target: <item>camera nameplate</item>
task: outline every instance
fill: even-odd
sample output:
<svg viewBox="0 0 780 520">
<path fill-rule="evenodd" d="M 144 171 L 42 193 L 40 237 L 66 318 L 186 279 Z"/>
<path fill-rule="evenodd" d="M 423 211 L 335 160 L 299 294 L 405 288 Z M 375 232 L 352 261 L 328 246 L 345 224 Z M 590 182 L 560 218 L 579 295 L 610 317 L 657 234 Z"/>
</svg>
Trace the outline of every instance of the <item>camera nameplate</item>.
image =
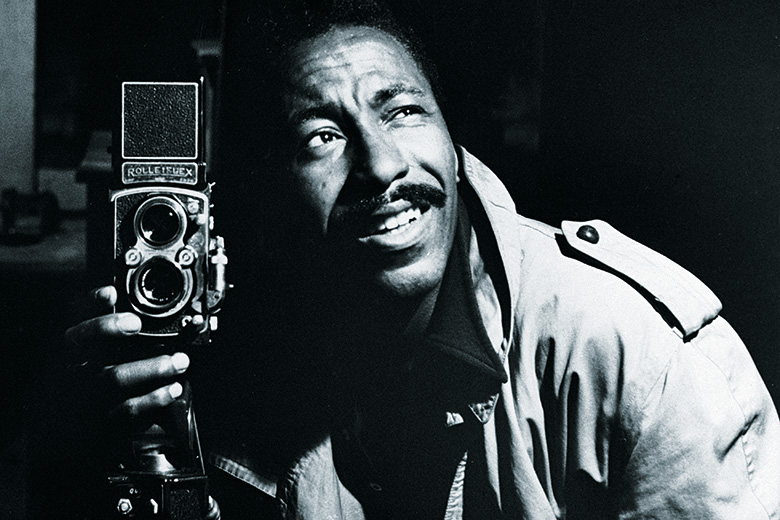
<svg viewBox="0 0 780 520">
<path fill-rule="evenodd" d="M 147 163 L 128 162 L 122 164 L 122 183 L 126 185 L 131 185 L 143 183 L 169 183 L 194 186 L 198 181 L 198 165 L 192 162 L 176 163 Z"/>
</svg>

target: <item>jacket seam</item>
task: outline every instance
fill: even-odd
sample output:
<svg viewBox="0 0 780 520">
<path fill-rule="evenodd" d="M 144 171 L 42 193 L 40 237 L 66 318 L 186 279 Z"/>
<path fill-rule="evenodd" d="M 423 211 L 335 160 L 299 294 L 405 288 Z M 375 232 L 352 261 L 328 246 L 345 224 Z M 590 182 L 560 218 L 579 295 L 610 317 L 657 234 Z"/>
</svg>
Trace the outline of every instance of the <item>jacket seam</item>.
<svg viewBox="0 0 780 520">
<path fill-rule="evenodd" d="M 547 230 L 548 225 L 544 224 L 544 228 L 536 223 L 528 222 L 530 220 L 518 214 L 516 214 L 518 225 L 537 233 L 551 240 L 555 240 L 556 235 L 562 234 L 562 231 L 558 228 L 551 226 Z"/>
</svg>

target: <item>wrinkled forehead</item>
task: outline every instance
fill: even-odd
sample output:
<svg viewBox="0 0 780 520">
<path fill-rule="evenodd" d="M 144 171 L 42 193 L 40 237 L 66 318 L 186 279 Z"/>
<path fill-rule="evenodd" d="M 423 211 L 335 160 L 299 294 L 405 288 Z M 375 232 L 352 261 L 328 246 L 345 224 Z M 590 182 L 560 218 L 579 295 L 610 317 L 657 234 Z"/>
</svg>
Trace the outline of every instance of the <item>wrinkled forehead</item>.
<svg viewBox="0 0 780 520">
<path fill-rule="evenodd" d="M 352 26 L 350 27 L 336 27 L 316 37 L 301 41 L 289 50 L 285 69 L 285 89 L 288 94 L 292 91 L 312 93 L 332 82 L 361 80 L 367 83 L 375 83 L 388 80 L 411 84 L 430 92 L 431 87 L 419 64 L 405 46 L 392 36 L 380 30 L 370 27 Z"/>
</svg>

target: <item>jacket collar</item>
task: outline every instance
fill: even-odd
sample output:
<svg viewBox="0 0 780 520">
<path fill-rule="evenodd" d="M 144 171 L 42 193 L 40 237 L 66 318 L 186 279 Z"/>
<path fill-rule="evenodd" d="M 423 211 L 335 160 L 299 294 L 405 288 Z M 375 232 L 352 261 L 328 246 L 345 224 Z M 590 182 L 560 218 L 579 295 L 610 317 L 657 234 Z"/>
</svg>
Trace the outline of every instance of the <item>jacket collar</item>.
<svg viewBox="0 0 780 520">
<path fill-rule="evenodd" d="M 459 170 L 461 203 L 457 236 L 426 336 L 428 344 L 458 360 L 465 366 L 476 369 L 467 381 L 468 392 L 464 396 L 470 409 L 480 422 L 487 423 L 498 399 L 499 386 L 508 380 L 505 365 L 514 323 L 514 314 L 519 292 L 520 263 L 523 256 L 519 236 L 516 232 L 516 213 L 513 200 L 500 181 L 488 168 L 463 148 L 459 148 L 460 166 Z M 488 303 L 479 297 L 478 280 L 469 276 L 483 269 L 482 259 L 492 259 L 494 279 L 500 310 L 491 320 L 501 320 L 502 338 L 488 339 L 480 308 Z M 469 245 L 478 243 L 474 240 L 475 228 L 480 237 L 479 251 L 472 250 Z M 469 212 L 474 220 L 483 222 L 470 223 Z M 465 198 L 469 213 L 462 205 Z"/>
<path fill-rule="evenodd" d="M 517 212 L 513 199 L 497 176 L 486 166 L 462 147 L 459 147 L 461 170 L 464 174 L 461 178 L 466 180 L 479 200 L 486 214 L 494 235 L 509 291 L 510 309 L 514 309 L 518 302 L 521 270 L 520 265 L 524 256 L 519 233 L 517 233 Z M 506 332 L 509 339 L 508 333 L 514 324 L 510 322 Z M 502 359 L 507 354 L 505 350 L 502 354 Z"/>
</svg>

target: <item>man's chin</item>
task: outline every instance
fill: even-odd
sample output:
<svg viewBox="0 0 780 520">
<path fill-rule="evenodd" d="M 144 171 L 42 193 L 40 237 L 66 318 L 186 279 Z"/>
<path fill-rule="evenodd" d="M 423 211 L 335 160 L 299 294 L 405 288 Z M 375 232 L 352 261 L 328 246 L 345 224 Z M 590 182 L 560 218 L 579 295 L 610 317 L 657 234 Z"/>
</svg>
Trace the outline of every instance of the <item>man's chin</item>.
<svg viewBox="0 0 780 520">
<path fill-rule="evenodd" d="M 376 292 L 376 296 L 382 296 L 394 299 L 408 299 L 422 297 L 439 286 L 445 266 L 429 265 L 434 262 L 419 262 L 415 264 L 381 271 L 370 277 L 370 284 Z"/>
</svg>

